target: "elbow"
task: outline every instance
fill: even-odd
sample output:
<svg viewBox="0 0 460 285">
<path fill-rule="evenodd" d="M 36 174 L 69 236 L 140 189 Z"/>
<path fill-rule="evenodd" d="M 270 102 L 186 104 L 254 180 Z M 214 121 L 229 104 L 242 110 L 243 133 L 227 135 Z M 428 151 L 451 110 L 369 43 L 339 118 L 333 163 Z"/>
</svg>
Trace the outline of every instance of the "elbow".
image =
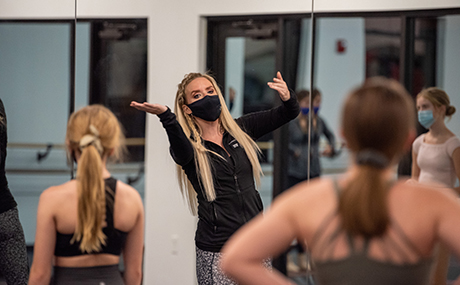
<svg viewBox="0 0 460 285">
<path fill-rule="evenodd" d="M 43 271 L 35 270 L 32 269 L 30 273 L 28 285 L 43 284 L 49 284 L 50 280 L 50 273 L 48 272 Z"/>
<path fill-rule="evenodd" d="M 132 269 L 124 272 L 124 283 L 128 285 L 137 285 L 141 284 L 142 278 L 142 269 L 140 268 L 136 269 Z"/>
<path fill-rule="evenodd" d="M 230 252 L 225 252 L 223 253 L 221 261 L 220 266 L 223 273 L 228 276 L 233 278 L 235 277 L 235 273 L 238 271 L 237 266 L 237 265 L 241 263 L 237 261 L 235 255 Z"/>
</svg>

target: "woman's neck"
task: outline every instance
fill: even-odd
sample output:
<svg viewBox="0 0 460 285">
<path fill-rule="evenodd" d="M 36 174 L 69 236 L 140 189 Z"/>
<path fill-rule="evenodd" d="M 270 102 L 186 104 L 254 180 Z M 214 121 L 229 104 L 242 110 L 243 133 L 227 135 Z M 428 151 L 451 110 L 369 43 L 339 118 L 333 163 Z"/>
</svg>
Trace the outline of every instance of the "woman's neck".
<svg viewBox="0 0 460 285">
<path fill-rule="evenodd" d="M 207 121 L 197 118 L 196 121 L 199 126 L 200 127 L 202 132 L 201 137 L 205 140 L 215 141 L 216 138 L 222 137 L 222 132 L 221 128 L 220 121 L 218 120 L 211 122 Z"/>
<path fill-rule="evenodd" d="M 449 129 L 446 126 L 444 120 L 444 118 L 441 118 L 437 120 L 433 123 L 433 125 L 429 128 L 429 132 L 431 136 L 436 137 L 440 137 L 450 133 Z"/>
</svg>

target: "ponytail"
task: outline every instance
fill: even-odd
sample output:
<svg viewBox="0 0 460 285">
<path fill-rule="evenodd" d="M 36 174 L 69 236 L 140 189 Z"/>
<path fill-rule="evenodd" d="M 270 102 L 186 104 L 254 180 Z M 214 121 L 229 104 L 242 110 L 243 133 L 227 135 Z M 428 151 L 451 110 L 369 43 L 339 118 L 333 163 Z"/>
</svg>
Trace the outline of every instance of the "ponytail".
<svg viewBox="0 0 460 285">
<path fill-rule="evenodd" d="M 102 231 L 106 208 L 105 189 L 105 183 L 102 174 L 102 170 L 103 166 L 101 156 L 102 150 L 97 132 L 90 128 L 94 135 L 85 135 L 80 141 L 80 145 L 81 155 L 78 163 L 77 174 L 77 187 L 78 199 L 77 224 L 75 232 L 71 242 L 80 242 L 80 251 L 89 253 L 101 251 L 102 245 L 106 245 L 106 236 Z"/>
<path fill-rule="evenodd" d="M 396 162 L 402 153 L 409 137 L 409 133 L 414 127 L 415 117 L 413 99 L 400 83 L 392 79 L 378 78 L 373 78 L 365 81 L 363 85 L 351 92 L 346 99 L 342 115 L 342 129 L 350 151 L 355 154 L 355 159 L 357 171 L 345 187 L 339 198 L 338 212 L 342 220 L 342 226 L 347 233 L 367 238 L 378 237 L 384 235 L 390 223 L 388 200 L 388 192 L 390 184 L 384 173 L 390 166 L 392 162 Z"/>
<path fill-rule="evenodd" d="M 388 189 L 386 185 L 380 169 L 371 165 L 360 165 L 356 176 L 345 188 L 339 199 L 339 215 L 343 218 L 342 223 L 344 230 L 352 235 L 360 235 L 368 238 L 376 236 L 380 236 L 384 234 L 389 223 L 389 219 L 387 203 L 387 195 Z"/>
</svg>

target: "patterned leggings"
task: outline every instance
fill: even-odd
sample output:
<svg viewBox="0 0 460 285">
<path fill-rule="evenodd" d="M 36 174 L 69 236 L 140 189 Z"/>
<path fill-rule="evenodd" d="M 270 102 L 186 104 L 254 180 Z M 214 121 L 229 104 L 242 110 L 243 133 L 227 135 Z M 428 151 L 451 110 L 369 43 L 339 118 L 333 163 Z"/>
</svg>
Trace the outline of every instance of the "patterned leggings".
<svg viewBox="0 0 460 285">
<path fill-rule="evenodd" d="M 22 284 L 27 285 L 28 279 L 28 272 L 29 270 L 27 252 L 23 230 L 19 220 L 17 207 L 0 214 L 0 271 L 5 278 L 7 284 L 21 285 Z"/>
<path fill-rule="evenodd" d="M 196 247 L 196 270 L 198 282 L 199 285 L 237 285 L 237 283 L 228 277 L 221 271 L 220 266 L 220 262 L 222 254 L 219 252 L 214 252 L 204 251 Z"/>
<path fill-rule="evenodd" d="M 230 278 L 224 274 L 220 268 L 220 263 L 222 255 L 220 252 L 212 252 L 204 251 L 196 247 L 196 270 L 198 282 L 199 285 L 238 285 L 238 283 Z M 268 270 L 272 270 L 271 260 L 265 260 L 264 264 Z"/>
</svg>

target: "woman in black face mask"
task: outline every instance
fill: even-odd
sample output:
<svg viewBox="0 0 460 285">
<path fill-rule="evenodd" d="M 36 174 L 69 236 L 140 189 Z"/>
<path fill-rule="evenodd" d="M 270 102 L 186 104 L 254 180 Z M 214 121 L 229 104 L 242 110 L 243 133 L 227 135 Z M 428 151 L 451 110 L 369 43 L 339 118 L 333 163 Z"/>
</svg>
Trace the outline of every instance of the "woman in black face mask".
<svg viewBox="0 0 460 285">
<path fill-rule="evenodd" d="M 294 92 L 289 90 L 279 71 L 276 78 L 267 85 L 278 92 L 283 104 L 271 110 L 245 115 L 235 120 L 230 115 L 221 92 L 213 78 L 206 74 L 190 73 L 179 84 L 175 102 L 175 115 L 166 105 L 132 102 L 131 106 L 139 110 L 158 115 L 168 135 L 172 157 L 178 166 L 179 182 L 183 194 L 187 197 L 192 213 L 199 216 L 196 237 L 196 260 L 198 284 L 234 284 L 234 282 L 223 275 L 218 266 L 221 255 L 220 251 L 223 245 L 236 230 L 263 210 L 262 202 L 255 185 L 260 183 L 261 168 L 258 158 L 260 151 L 255 140 L 297 117 L 300 109 Z"/>
</svg>

